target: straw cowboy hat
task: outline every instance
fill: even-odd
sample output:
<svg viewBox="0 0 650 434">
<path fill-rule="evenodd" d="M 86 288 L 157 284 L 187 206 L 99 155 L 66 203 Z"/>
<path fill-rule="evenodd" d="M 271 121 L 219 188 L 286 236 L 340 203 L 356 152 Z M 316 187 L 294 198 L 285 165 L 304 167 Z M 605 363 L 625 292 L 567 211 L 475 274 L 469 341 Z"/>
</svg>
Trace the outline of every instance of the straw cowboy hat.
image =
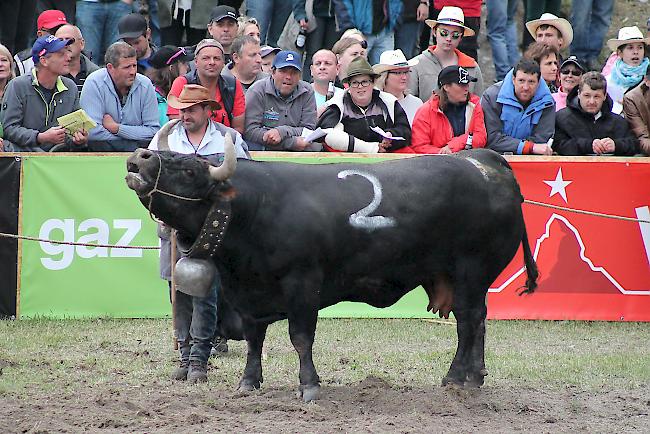
<svg viewBox="0 0 650 434">
<path fill-rule="evenodd" d="M 371 67 L 376 74 L 380 74 L 387 71 L 398 69 L 409 68 L 418 64 L 420 62 L 416 57 L 408 61 L 400 48 L 395 50 L 389 50 L 385 51 L 381 54 L 379 63 Z"/>
<path fill-rule="evenodd" d="M 617 51 L 620 46 L 625 44 L 637 42 L 642 42 L 646 44 L 650 44 L 650 38 L 644 38 L 644 36 L 640 29 L 636 26 L 632 26 L 630 27 L 622 27 L 618 32 L 618 38 L 614 39 L 609 39 L 607 42 L 608 47 L 613 51 Z"/>
<path fill-rule="evenodd" d="M 175 109 L 184 109 L 200 103 L 207 103 L 213 110 L 217 110 L 221 109 L 221 105 L 215 100 L 210 97 L 208 89 L 200 85 L 194 84 L 186 84 L 183 88 L 179 96 L 169 95 L 167 102 L 169 106 Z"/>
<path fill-rule="evenodd" d="M 463 28 L 464 32 L 463 36 L 471 36 L 475 35 L 475 31 L 464 25 L 464 14 L 461 8 L 453 6 L 444 6 L 440 12 L 436 20 L 427 20 L 424 22 L 432 28 L 434 28 L 438 25 L 449 25 Z"/>
<path fill-rule="evenodd" d="M 573 39 L 573 30 L 569 21 L 563 18 L 560 18 L 553 14 L 549 13 L 543 13 L 539 19 L 529 21 L 526 23 L 526 27 L 534 40 L 536 37 L 536 30 L 542 25 L 549 25 L 558 29 L 563 39 L 563 47 L 566 47 L 570 45 Z"/>
</svg>

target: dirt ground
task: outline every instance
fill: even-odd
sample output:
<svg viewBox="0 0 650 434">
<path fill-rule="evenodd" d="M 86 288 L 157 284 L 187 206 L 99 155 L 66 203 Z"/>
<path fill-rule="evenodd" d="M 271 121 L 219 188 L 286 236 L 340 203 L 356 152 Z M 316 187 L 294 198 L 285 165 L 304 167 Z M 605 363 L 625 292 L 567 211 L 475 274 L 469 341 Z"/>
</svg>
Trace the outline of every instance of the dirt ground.
<svg viewBox="0 0 650 434">
<path fill-rule="evenodd" d="M 171 382 L 153 384 L 153 387 L 112 387 L 86 390 L 74 395 L 63 393 L 31 396 L 27 399 L 0 399 L 0 432 L 11 432 L 191 432 L 430 432 L 447 429 L 462 433 L 479 432 L 549 432 L 629 433 L 648 432 L 650 425 L 650 394 L 646 391 L 606 390 L 588 393 L 574 388 L 558 391 L 514 388 L 508 389 L 486 386 L 478 390 L 460 390 L 430 385 L 421 388 L 399 387 L 373 375 L 355 385 L 323 385 L 320 400 L 316 403 L 305 404 L 295 397 L 294 390 L 271 386 L 247 395 L 236 394 L 231 387 L 221 384 L 206 386 L 179 386 Z"/>
</svg>

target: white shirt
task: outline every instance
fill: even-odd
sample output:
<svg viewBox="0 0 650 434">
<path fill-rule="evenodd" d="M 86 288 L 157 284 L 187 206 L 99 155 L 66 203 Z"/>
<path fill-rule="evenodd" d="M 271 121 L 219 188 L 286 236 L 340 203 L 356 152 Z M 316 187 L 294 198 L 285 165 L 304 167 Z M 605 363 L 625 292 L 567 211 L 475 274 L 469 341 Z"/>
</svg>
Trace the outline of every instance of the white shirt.
<svg viewBox="0 0 650 434">
<path fill-rule="evenodd" d="M 398 100 L 399 103 L 404 110 L 408 118 L 409 123 L 412 127 L 414 117 L 416 113 L 418 108 L 423 105 L 423 101 L 421 99 L 410 94 L 408 94 L 403 98 Z"/>
<path fill-rule="evenodd" d="M 197 148 L 190 142 L 186 131 L 181 121 L 173 127 L 168 137 L 168 145 L 171 151 L 184 154 L 193 154 L 204 155 L 220 154 L 224 153 L 224 145 L 225 137 L 223 131 L 228 131 L 233 132 L 233 130 L 215 122 L 213 120 L 209 120 L 208 128 Z M 246 151 L 247 147 L 240 134 L 235 131 L 235 144 L 236 156 L 239 158 L 248 158 Z M 159 132 L 155 134 L 148 148 L 149 150 L 158 150 L 158 142 Z"/>
</svg>

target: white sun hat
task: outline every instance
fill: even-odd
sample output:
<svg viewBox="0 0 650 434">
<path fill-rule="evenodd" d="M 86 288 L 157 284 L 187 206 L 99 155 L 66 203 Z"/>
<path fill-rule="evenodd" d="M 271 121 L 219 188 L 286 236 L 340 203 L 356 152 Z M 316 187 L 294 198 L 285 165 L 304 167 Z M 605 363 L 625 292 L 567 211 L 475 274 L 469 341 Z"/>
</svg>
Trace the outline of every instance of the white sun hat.
<svg viewBox="0 0 650 434">
<path fill-rule="evenodd" d="M 425 23 L 432 28 L 438 25 L 444 25 L 455 26 L 463 28 L 464 32 L 463 36 L 471 36 L 475 35 L 475 31 L 464 25 L 464 14 L 461 8 L 454 6 L 444 6 L 440 12 L 436 20 L 426 20 Z"/>
<path fill-rule="evenodd" d="M 526 22 L 526 28 L 535 40 L 537 29 L 542 25 L 549 25 L 558 29 L 563 39 L 563 46 L 566 47 L 570 45 L 573 39 L 573 30 L 569 21 L 563 18 L 560 18 L 553 14 L 549 13 L 543 13 L 539 19 L 533 20 Z"/>
<path fill-rule="evenodd" d="M 409 68 L 418 64 L 419 60 L 415 58 L 408 61 L 400 48 L 395 50 L 388 50 L 383 52 L 380 57 L 379 63 L 371 67 L 376 74 L 380 74 L 386 71 L 405 68 Z"/>
<path fill-rule="evenodd" d="M 644 36 L 640 29 L 636 26 L 632 26 L 630 27 L 623 27 L 619 30 L 617 38 L 613 39 L 609 39 L 607 42 L 608 47 L 613 51 L 617 51 L 620 46 L 625 44 L 637 42 L 642 42 L 646 44 L 650 44 L 650 38 L 644 38 Z"/>
</svg>

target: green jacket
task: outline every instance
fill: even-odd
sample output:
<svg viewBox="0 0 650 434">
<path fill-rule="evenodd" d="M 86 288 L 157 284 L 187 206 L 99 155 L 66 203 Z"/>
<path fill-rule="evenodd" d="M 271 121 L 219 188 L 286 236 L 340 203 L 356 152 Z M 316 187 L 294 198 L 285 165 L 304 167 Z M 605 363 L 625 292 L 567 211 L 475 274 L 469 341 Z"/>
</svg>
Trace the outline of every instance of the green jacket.
<svg viewBox="0 0 650 434">
<path fill-rule="evenodd" d="M 36 135 L 58 125 L 57 118 L 70 113 L 79 109 L 79 96 L 75 82 L 68 78 L 59 76 L 56 82 L 55 91 L 51 100 L 46 102 L 44 96 L 38 88 L 38 82 L 35 68 L 30 75 L 23 75 L 12 80 L 8 84 L 3 99 L 0 114 L 0 121 L 4 128 L 4 146 L 6 151 L 21 152 L 37 152 L 48 151 L 55 145 L 51 144 L 38 144 Z"/>
</svg>

